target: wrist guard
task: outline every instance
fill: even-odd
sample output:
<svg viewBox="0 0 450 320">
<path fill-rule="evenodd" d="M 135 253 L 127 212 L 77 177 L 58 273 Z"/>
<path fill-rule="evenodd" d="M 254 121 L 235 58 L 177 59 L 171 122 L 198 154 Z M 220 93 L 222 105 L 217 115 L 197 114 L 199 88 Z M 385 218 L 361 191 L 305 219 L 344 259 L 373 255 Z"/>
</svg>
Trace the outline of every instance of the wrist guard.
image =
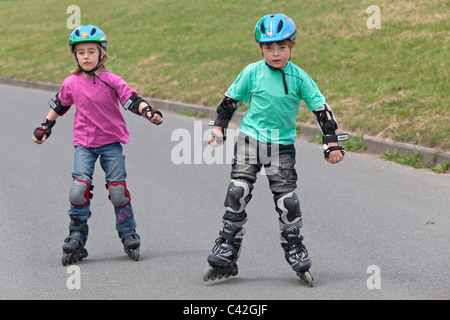
<svg viewBox="0 0 450 320">
<path fill-rule="evenodd" d="M 324 151 L 324 156 L 325 158 L 329 158 L 329 154 L 333 151 L 336 150 L 340 150 L 343 156 L 345 156 L 346 152 L 344 147 L 339 146 L 335 146 L 329 147 L 326 145 L 324 145 L 325 150 Z"/>
<path fill-rule="evenodd" d="M 56 121 L 51 121 L 47 119 L 43 119 L 45 120 L 41 123 L 41 126 L 36 128 L 33 133 L 37 140 L 41 141 L 43 139 L 44 135 L 47 135 L 47 139 L 48 139 L 52 132 L 52 127 L 55 125 Z M 45 128 L 42 126 L 46 126 L 46 128 Z"/>
<path fill-rule="evenodd" d="M 325 104 L 313 111 L 319 126 L 323 134 L 322 140 L 324 149 L 324 154 L 325 158 L 329 158 L 329 153 L 335 150 L 340 150 L 343 156 L 345 156 L 345 149 L 340 146 L 334 146 L 328 147 L 327 143 L 345 141 L 349 139 L 348 134 L 335 135 L 338 128 L 338 124 L 331 109 L 329 105 L 325 103 Z M 329 113 L 332 119 L 328 119 L 327 113 Z"/>
<path fill-rule="evenodd" d="M 212 120 L 209 124 L 213 126 L 218 126 L 223 128 L 227 128 L 230 120 L 231 120 L 235 113 L 241 105 L 242 101 L 235 100 L 230 97 L 226 91 L 224 98 L 219 104 L 216 109 L 218 116 L 216 120 Z"/>
<path fill-rule="evenodd" d="M 151 120 L 155 114 L 159 114 L 161 117 L 161 118 L 163 117 L 161 112 L 158 110 L 153 109 L 149 104 L 148 106 L 144 107 L 141 112 L 142 116 L 154 124 L 159 125 L 151 121 Z M 150 116 L 147 116 L 147 113 L 150 112 Z"/>
<path fill-rule="evenodd" d="M 341 134 L 337 135 L 333 135 L 325 136 L 325 134 L 322 138 L 322 142 L 323 144 L 327 144 L 331 142 L 336 142 L 345 141 L 349 140 L 349 135 L 347 134 Z"/>
<path fill-rule="evenodd" d="M 344 147 L 337 145 L 339 146 L 334 146 L 328 147 L 327 143 L 332 142 L 337 142 L 349 140 L 349 135 L 347 134 L 339 134 L 341 135 L 337 135 L 323 136 L 322 139 L 324 149 L 324 156 L 325 158 L 329 158 L 329 156 L 330 152 L 336 150 L 340 150 L 344 157 L 346 152 Z"/>
<path fill-rule="evenodd" d="M 141 114 L 139 111 L 139 106 L 142 102 L 146 102 L 148 104 L 146 101 L 137 95 L 135 94 L 133 94 L 126 102 L 123 106 L 125 110 L 128 110 L 138 115 L 142 115 Z"/>
<path fill-rule="evenodd" d="M 335 132 L 338 128 L 338 124 L 330 107 L 325 102 L 325 104 L 318 108 L 312 111 L 313 112 L 315 116 L 319 126 L 324 136 L 327 135 L 335 135 Z M 331 115 L 331 119 L 328 119 L 327 112 Z"/>
</svg>

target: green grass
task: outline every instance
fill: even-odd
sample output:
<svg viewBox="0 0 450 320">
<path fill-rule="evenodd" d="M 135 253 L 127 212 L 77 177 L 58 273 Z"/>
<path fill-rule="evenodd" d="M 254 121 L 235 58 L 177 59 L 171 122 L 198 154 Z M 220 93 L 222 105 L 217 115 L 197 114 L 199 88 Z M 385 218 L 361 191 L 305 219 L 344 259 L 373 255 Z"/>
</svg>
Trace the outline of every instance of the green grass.
<svg viewBox="0 0 450 320">
<path fill-rule="evenodd" d="M 343 147 L 348 151 L 363 151 L 367 150 L 367 148 L 363 143 L 363 135 L 355 137 L 350 137 L 349 140 L 343 143 Z"/>
<path fill-rule="evenodd" d="M 430 164 L 426 163 L 423 159 L 423 153 L 422 153 L 418 151 L 414 151 L 413 154 L 409 154 L 411 155 L 405 153 L 401 154 L 400 155 L 396 149 L 393 151 L 387 150 L 383 155 L 382 153 L 381 158 L 399 163 L 400 164 L 410 166 L 414 168 L 430 168 L 431 166 Z"/>
<path fill-rule="evenodd" d="M 200 119 L 201 119 L 205 118 L 205 114 L 203 112 L 199 112 L 194 110 L 183 110 L 179 113 L 182 115 L 190 117 L 194 117 Z"/>
<path fill-rule="evenodd" d="M 441 173 L 448 172 L 449 168 L 449 163 L 446 159 L 442 164 L 438 164 L 433 168 L 431 170 L 436 173 Z"/>
<path fill-rule="evenodd" d="M 376 3 L 381 9 L 381 29 L 369 30 L 365 24 L 369 16 L 365 9 L 373 2 L 352 0 L 344 1 L 333 0 L 304 2 L 281 0 L 276 2 L 265 0 L 236 1 L 198 0 L 108 1 L 25 0 L 21 1 L 0 1 L 0 76 L 56 83 L 61 83 L 75 65 L 68 48 L 67 7 L 74 4 L 81 8 L 81 24 L 97 24 L 108 36 L 108 53 L 116 58 L 107 64 L 114 71 L 145 96 L 215 107 L 227 88 L 246 65 L 262 58 L 253 36 L 253 29 L 258 19 L 268 13 L 282 12 L 293 18 L 299 31 L 297 44 L 292 54 L 292 61 L 305 70 L 317 83 L 335 112 L 342 130 L 421 145 L 450 152 L 449 48 L 450 2 L 443 0 L 390 1 L 381 0 Z M 314 123 L 314 118 L 303 106 L 298 121 Z"/>
<path fill-rule="evenodd" d="M 407 154 L 405 153 L 399 154 L 397 150 L 392 151 L 388 149 L 385 153 L 381 154 L 380 157 L 386 160 L 393 161 L 403 165 L 410 166 L 414 168 L 430 168 L 432 172 L 439 173 L 443 173 L 448 172 L 449 168 L 449 164 L 447 160 L 439 164 L 435 164 L 435 157 L 432 162 L 433 163 L 428 163 L 423 160 L 423 152 L 415 151 L 411 154 Z"/>
</svg>

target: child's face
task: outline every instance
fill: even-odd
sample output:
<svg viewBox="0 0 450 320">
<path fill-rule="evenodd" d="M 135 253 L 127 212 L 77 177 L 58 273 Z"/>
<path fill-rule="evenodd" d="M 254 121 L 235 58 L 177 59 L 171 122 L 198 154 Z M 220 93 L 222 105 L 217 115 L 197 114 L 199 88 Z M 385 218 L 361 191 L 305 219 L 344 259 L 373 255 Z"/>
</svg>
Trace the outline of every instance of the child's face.
<svg viewBox="0 0 450 320">
<path fill-rule="evenodd" d="M 286 65 L 290 58 L 291 50 L 295 43 L 294 44 L 293 40 L 291 44 L 285 41 L 277 42 L 265 43 L 261 44 L 261 48 L 265 61 L 271 66 L 275 68 L 279 68 L 283 69 Z"/>
<path fill-rule="evenodd" d="M 77 44 L 75 50 L 79 65 L 85 70 L 89 72 L 94 69 L 97 65 L 99 61 L 99 56 L 101 53 L 99 47 L 94 43 L 81 43 Z"/>
</svg>

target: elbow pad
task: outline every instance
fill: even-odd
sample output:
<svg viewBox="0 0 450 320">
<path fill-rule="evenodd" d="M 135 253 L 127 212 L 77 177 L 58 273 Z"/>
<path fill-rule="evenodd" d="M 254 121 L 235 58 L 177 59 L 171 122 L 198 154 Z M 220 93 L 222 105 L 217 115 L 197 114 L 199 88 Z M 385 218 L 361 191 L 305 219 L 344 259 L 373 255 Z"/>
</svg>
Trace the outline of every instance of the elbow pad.
<svg viewBox="0 0 450 320">
<path fill-rule="evenodd" d="M 338 124 L 331 109 L 328 104 L 325 103 L 325 104 L 313 111 L 319 126 L 324 136 L 325 135 L 335 135 L 335 132 L 338 128 Z M 327 110 L 330 115 L 331 115 L 331 119 L 328 119 L 327 114 Z"/>
<path fill-rule="evenodd" d="M 126 102 L 124 106 L 123 107 L 128 110 L 138 115 L 142 115 L 141 114 L 139 111 L 139 106 L 142 102 L 146 102 L 148 104 L 146 101 L 137 95 L 135 94 L 133 94 Z"/>
<path fill-rule="evenodd" d="M 345 149 L 340 146 L 334 146 L 328 147 L 328 143 L 333 142 L 337 142 L 345 141 L 349 139 L 349 134 L 344 134 L 336 135 L 336 131 L 338 128 L 338 124 L 331 109 L 328 105 L 329 104 L 325 104 L 313 111 L 323 135 L 322 140 L 324 148 L 324 154 L 325 158 L 329 158 L 330 152 L 336 150 L 340 150 L 343 156 L 345 156 Z M 327 112 L 331 115 L 331 119 L 328 119 Z"/>
<path fill-rule="evenodd" d="M 224 98 L 223 99 L 219 104 L 216 109 L 218 116 L 216 120 L 210 122 L 210 125 L 217 126 L 224 128 L 227 128 L 228 126 L 229 121 L 231 120 L 235 113 L 239 108 L 242 102 L 242 101 L 232 99 L 228 94 L 226 91 Z"/>
<path fill-rule="evenodd" d="M 70 108 L 72 106 L 63 106 L 58 96 L 59 93 L 57 93 L 55 97 L 55 99 L 51 99 L 49 102 L 50 107 L 60 116 L 64 115 Z"/>
</svg>

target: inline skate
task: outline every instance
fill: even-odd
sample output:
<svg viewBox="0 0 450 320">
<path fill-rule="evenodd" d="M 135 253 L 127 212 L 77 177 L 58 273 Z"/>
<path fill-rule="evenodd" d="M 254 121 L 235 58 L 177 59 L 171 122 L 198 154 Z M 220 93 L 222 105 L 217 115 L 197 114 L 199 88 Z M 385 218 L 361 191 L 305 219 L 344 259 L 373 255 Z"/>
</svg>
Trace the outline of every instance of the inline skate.
<svg viewBox="0 0 450 320">
<path fill-rule="evenodd" d="M 139 235 L 134 231 L 136 230 L 130 230 L 132 231 L 124 232 L 119 232 L 119 236 L 124 246 L 124 250 L 127 255 L 134 261 L 138 261 L 140 257 L 140 249 L 139 251 L 140 243 L 140 239 Z"/>
<path fill-rule="evenodd" d="M 309 257 L 306 249 L 302 242 L 303 238 L 304 237 L 300 234 L 300 230 L 296 225 L 285 230 L 280 233 L 281 245 L 284 250 L 286 260 L 292 268 L 296 273 L 298 277 L 311 287 L 315 286 L 314 285 L 314 281 L 312 276 L 309 270 L 312 263 Z"/>
<path fill-rule="evenodd" d="M 219 232 L 220 237 L 216 239 L 216 243 L 213 248 L 212 253 L 208 256 L 207 260 L 209 264 L 204 273 L 203 278 L 204 281 L 222 279 L 223 277 L 228 278 L 231 276 L 236 276 L 238 273 L 238 267 L 236 262 L 240 255 L 242 239 L 245 233 L 245 228 L 234 226 L 227 221 L 224 221 L 224 225 L 223 230 Z"/>
<path fill-rule="evenodd" d="M 70 234 L 65 240 L 63 246 L 63 255 L 61 259 L 62 264 L 65 266 L 76 262 L 81 261 L 88 256 L 88 252 L 85 247 L 88 235 L 88 226 L 85 220 L 81 220 L 76 218 L 72 218 L 69 227 Z"/>
</svg>

